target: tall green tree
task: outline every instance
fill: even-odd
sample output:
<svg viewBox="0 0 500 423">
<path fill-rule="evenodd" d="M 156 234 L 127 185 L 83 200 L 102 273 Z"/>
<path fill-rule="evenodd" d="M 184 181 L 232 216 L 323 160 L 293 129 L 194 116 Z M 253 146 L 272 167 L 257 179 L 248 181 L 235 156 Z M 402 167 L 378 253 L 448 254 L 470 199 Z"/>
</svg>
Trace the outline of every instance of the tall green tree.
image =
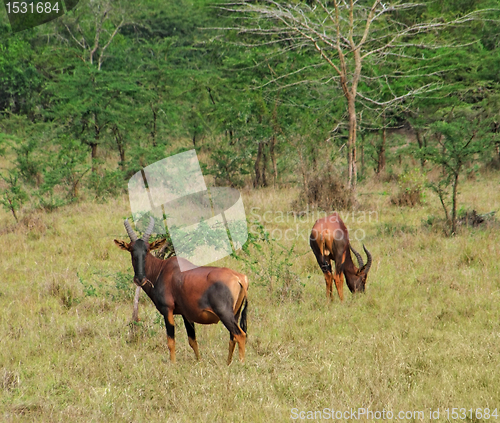
<svg viewBox="0 0 500 423">
<path fill-rule="evenodd" d="M 471 22 L 481 16 L 481 12 L 475 11 L 456 17 L 427 17 L 425 5 L 418 3 L 383 2 L 379 0 L 369 2 L 357 2 L 353 0 L 346 2 L 317 0 L 303 3 L 287 3 L 270 0 L 255 3 L 251 0 L 234 2 L 223 8 L 239 17 L 235 29 L 241 33 L 254 35 L 254 44 L 280 44 L 283 49 L 309 49 L 316 54 L 317 60 L 325 63 L 331 68 L 331 80 L 337 83 L 345 98 L 349 133 L 348 144 L 348 186 L 355 191 L 357 178 L 356 153 L 356 144 L 359 114 L 359 99 L 382 108 L 390 103 L 398 102 L 436 86 L 431 82 L 416 86 L 398 85 L 399 91 L 393 81 L 403 75 L 397 73 L 379 74 L 365 80 L 367 67 L 374 75 L 378 66 L 402 58 L 419 59 L 426 49 L 435 49 L 441 42 L 434 34 L 438 31 Z M 392 95 L 390 99 L 386 100 L 378 96 L 380 85 L 387 86 Z M 420 67 L 410 69 L 412 75 L 428 74 Z M 410 11 L 414 14 L 408 19 Z"/>
</svg>

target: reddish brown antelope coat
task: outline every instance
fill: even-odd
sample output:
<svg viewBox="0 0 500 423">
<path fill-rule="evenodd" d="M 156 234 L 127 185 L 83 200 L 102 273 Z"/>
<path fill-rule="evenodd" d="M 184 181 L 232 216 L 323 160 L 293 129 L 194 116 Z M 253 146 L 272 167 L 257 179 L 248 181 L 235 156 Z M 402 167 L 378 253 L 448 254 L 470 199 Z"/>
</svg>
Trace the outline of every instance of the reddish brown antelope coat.
<svg viewBox="0 0 500 423">
<path fill-rule="evenodd" d="M 350 244 L 347 228 L 337 213 L 334 213 L 327 217 L 317 220 L 312 229 L 310 237 L 310 246 L 325 277 L 327 298 L 333 299 L 332 289 L 334 280 L 340 300 L 343 301 L 343 275 L 345 275 L 347 286 L 352 293 L 359 292 L 364 292 L 368 272 L 372 263 L 372 256 L 363 244 L 363 248 L 367 256 L 367 262 L 364 266 L 363 260 L 360 254 L 354 250 Z M 350 249 L 357 258 L 359 265 L 359 270 L 354 264 L 350 253 Z M 335 261 L 335 271 L 332 276 L 331 260 Z"/>
<path fill-rule="evenodd" d="M 171 361 L 175 363 L 175 329 L 173 315 L 178 314 L 182 315 L 190 344 L 198 360 L 199 352 L 195 334 L 194 323 L 211 324 L 221 321 L 230 333 L 228 364 L 232 362 L 232 356 L 237 342 L 240 361 L 244 362 L 246 337 L 246 325 L 248 281 L 246 276 L 227 268 L 207 267 L 199 267 L 181 272 L 177 261 L 183 260 L 188 264 L 187 260 L 175 256 L 163 261 L 155 257 L 149 251 L 161 246 L 165 240 L 156 241 L 151 244 L 148 243 L 154 224 L 153 218 L 143 237 L 139 239 L 126 219 L 124 223 L 131 242 L 113 240 L 118 247 L 131 253 L 134 275 L 134 282 L 143 289 L 153 302 L 160 313 L 164 316 Z M 240 325 L 238 323 L 241 314 Z"/>
</svg>

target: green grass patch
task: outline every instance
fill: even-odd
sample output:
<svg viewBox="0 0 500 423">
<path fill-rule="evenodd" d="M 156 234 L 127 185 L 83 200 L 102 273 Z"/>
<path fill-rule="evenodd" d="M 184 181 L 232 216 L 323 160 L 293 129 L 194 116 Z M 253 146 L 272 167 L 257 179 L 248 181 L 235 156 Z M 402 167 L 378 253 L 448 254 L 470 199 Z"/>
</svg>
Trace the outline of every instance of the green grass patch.
<svg viewBox="0 0 500 423">
<path fill-rule="evenodd" d="M 390 204 L 389 197 L 373 194 L 386 188 L 373 183 L 360 189 L 366 212 L 373 211 L 371 220 L 352 213 L 345 220 L 356 248 L 366 245 L 374 259 L 365 294 L 354 296 L 344 287 L 345 303 L 325 301 L 325 281 L 306 240 L 315 218 L 306 214 L 296 219 L 288 213 L 298 191 L 265 189 L 243 193 L 246 210 L 275 238 L 265 242 L 218 263 L 246 273 L 250 280 L 248 342 L 246 364 L 225 365 L 229 336 L 223 325 L 196 326 L 202 360 L 197 363 L 189 346 L 181 317 L 176 317 L 177 365 L 169 363 L 164 321 L 144 294 L 140 301 L 140 322 L 131 325 L 133 286 L 130 256 L 114 246 L 113 239 L 124 239 L 123 217 L 129 213 L 126 196 L 103 203 L 70 204 L 49 214 L 39 213 L 29 222 L 13 226 L 10 214 L 0 213 L 0 231 L 2 235 L 0 312 L 0 417 L 2 421 L 79 422 L 167 421 L 184 422 L 249 422 L 290 421 L 292 408 L 307 410 L 364 408 L 398 411 L 424 410 L 427 422 L 429 408 L 500 408 L 499 362 L 500 356 L 500 233 L 492 228 L 463 228 L 451 239 L 440 230 L 430 230 L 422 221 L 440 214 L 438 199 L 431 196 L 419 207 L 402 209 Z M 460 200 L 483 213 L 500 208 L 500 198 L 494 195 L 494 179 L 463 184 Z M 278 238 L 292 227 L 287 238 Z"/>
</svg>

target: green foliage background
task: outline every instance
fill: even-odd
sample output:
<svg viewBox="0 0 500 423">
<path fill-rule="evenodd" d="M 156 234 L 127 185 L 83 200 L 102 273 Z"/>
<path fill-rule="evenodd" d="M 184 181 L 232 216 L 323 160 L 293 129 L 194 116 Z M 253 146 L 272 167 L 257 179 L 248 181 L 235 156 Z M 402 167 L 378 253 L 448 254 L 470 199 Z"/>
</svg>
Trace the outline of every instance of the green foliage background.
<svg viewBox="0 0 500 423">
<path fill-rule="evenodd" d="M 309 46 L 292 47 L 272 33 L 268 42 L 250 48 L 251 35 L 230 29 L 240 22 L 216 0 L 87 0 L 82 0 L 74 10 L 47 24 L 11 35 L 5 14 L 0 14 L 0 288 L 0 418 L 6 421 L 289 421 L 291 409 L 370 407 L 374 410 L 423 410 L 458 407 L 499 408 L 499 304 L 498 223 L 492 216 L 500 208 L 498 177 L 500 166 L 500 32 L 497 0 L 436 1 L 396 16 L 405 23 L 449 20 L 479 9 L 492 8 L 481 20 L 420 36 L 388 60 L 366 60 L 361 88 L 383 100 L 430 83 L 436 89 L 383 108 L 358 99 L 358 194 L 345 220 L 352 234 L 361 229 L 374 259 L 365 295 L 347 296 L 344 304 L 325 302 L 323 278 L 307 242 L 314 219 L 335 203 L 329 199 L 320 210 L 311 208 L 308 187 L 321 194 L 327 180 L 338 191 L 325 193 L 327 199 L 345 192 L 347 127 L 345 98 L 327 66 Z M 195 147 L 208 184 L 239 187 L 251 222 L 249 240 L 243 250 L 219 263 L 247 274 L 250 281 L 249 333 L 246 365 L 225 366 L 228 336 L 222 324 L 198 328 L 202 361 L 196 363 L 178 320 L 178 365 L 168 363 L 165 333 L 161 317 L 149 300 L 141 297 L 139 325 L 129 324 L 133 294 L 130 257 L 112 245 L 112 238 L 124 238 L 122 218 L 130 214 L 125 184 L 134 173 L 157 160 Z M 486 223 L 476 228 L 465 228 L 468 214 L 485 216 Z M 441 48 L 427 49 L 417 61 L 420 44 L 439 39 Z M 376 25 L 379 34 L 391 34 L 387 20 Z M 377 220 L 355 220 L 356 213 L 373 213 Z M 394 75 L 389 84 L 379 82 L 383 75 Z M 297 239 L 275 239 L 288 232 Z M 273 23 L 260 20 L 264 31 Z M 315 2 L 293 1 L 298 6 Z"/>
<path fill-rule="evenodd" d="M 237 186 L 300 183 L 300 166 L 312 173 L 334 158 L 339 158 L 338 168 L 342 174 L 345 169 L 346 116 L 344 99 L 337 82 L 331 79 L 331 71 L 309 47 L 287 48 L 286 41 L 272 35 L 261 45 L 248 47 L 251 35 L 231 30 L 240 21 L 222 3 L 208 0 L 170 2 L 155 0 L 133 2 L 100 0 L 79 3 L 78 7 L 51 23 L 10 35 L 5 15 L 0 20 L 0 145 L 12 167 L 16 167 L 25 190 L 31 191 L 32 207 L 62 204 L 77 200 L 85 192 L 98 199 L 123 189 L 127 178 L 141 168 L 182 148 L 196 148 L 215 184 Z M 433 34 L 424 33 L 389 60 L 368 59 L 364 64 L 361 86 L 365 93 L 376 92 L 381 101 L 389 99 L 395 94 L 430 84 L 440 88 L 389 107 L 375 107 L 359 97 L 360 133 L 359 147 L 364 153 L 359 179 L 363 179 L 380 157 L 380 128 L 411 128 L 432 142 L 433 123 L 469 109 L 480 115 L 483 123 L 498 135 L 498 89 L 500 70 L 497 1 L 469 1 L 439 5 L 434 3 L 400 12 L 395 17 L 409 25 L 425 20 L 451 20 L 476 10 L 490 8 L 486 18 Z M 443 48 L 426 50 L 417 61 L 413 49 L 437 38 Z M 387 36 L 393 28 L 383 20 L 375 22 L 374 34 Z M 495 158 L 494 142 L 481 157 L 482 164 Z M 383 151 L 391 165 L 390 147 L 400 143 L 393 136 Z M 383 75 L 390 75 L 390 85 L 378 83 Z M 258 24 L 265 29 L 271 24 L 261 19 Z"/>
</svg>

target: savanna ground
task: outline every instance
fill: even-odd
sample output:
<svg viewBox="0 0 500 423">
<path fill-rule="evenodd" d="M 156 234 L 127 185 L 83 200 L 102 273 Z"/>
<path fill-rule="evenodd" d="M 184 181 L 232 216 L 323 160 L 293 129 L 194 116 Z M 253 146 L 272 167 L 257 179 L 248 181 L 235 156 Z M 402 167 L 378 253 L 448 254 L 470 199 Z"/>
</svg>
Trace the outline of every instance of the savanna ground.
<svg viewBox="0 0 500 423">
<path fill-rule="evenodd" d="M 429 411 L 440 409 L 439 421 L 447 421 L 443 408 L 500 409 L 500 237 L 498 223 L 476 228 L 461 228 L 456 237 L 445 237 L 440 227 L 431 226 L 429 216 L 442 216 L 438 199 L 429 192 L 422 207 L 400 208 L 389 203 L 397 185 L 371 180 L 359 186 L 360 209 L 344 218 L 352 237 L 357 228 L 374 258 L 366 293 L 354 296 L 344 287 L 345 303 L 325 301 L 325 282 L 306 239 L 316 216 L 303 215 L 300 219 L 287 213 L 298 194 L 294 189 L 243 191 L 243 198 L 249 219 L 257 218 L 276 239 L 288 228 L 287 239 L 262 244 L 262 252 L 252 246 L 244 261 L 229 257 L 218 263 L 246 273 L 250 280 L 248 345 L 245 365 L 236 361 L 226 367 L 229 332 L 221 325 L 196 326 L 202 361 L 196 362 L 180 317 L 176 317 L 177 364 L 169 363 L 164 322 L 145 294 L 141 296 L 139 325 L 130 325 L 133 291 L 130 256 L 114 246 L 113 238 L 127 239 L 122 219 L 130 214 L 127 196 L 102 204 L 89 202 L 70 205 L 50 213 L 31 213 L 16 226 L 11 214 L 0 212 L 1 253 L 0 258 L 0 417 L 1 421 L 94 422 L 268 422 L 291 421 L 293 408 L 299 411 L 331 409 L 342 411 L 361 408 L 394 412 L 394 421 L 429 421 Z M 462 184 L 459 202 L 482 213 L 500 209 L 499 174 L 485 174 Z M 425 411 L 424 418 L 397 419 L 398 411 Z M 362 252 L 360 240 L 352 243 Z"/>
</svg>

